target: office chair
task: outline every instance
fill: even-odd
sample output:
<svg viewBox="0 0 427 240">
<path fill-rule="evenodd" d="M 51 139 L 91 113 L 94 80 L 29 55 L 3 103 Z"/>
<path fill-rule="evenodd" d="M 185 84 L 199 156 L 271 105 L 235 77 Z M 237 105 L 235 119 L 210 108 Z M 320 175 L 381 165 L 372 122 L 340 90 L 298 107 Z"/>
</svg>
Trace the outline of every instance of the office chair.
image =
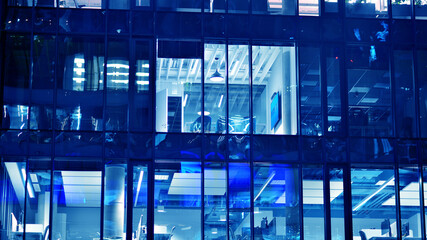
<svg viewBox="0 0 427 240">
<path fill-rule="evenodd" d="M 362 240 L 367 240 L 366 234 L 362 231 L 359 231 L 359 232 L 361 239 Z"/>
</svg>

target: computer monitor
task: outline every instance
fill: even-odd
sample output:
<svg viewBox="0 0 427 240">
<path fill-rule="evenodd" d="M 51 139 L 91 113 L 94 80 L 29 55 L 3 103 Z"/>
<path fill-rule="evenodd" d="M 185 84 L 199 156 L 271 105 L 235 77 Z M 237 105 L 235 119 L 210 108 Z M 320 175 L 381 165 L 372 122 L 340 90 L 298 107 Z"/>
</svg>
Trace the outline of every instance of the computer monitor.
<svg viewBox="0 0 427 240">
<path fill-rule="evenodd" d="M 381 224 L 381 235 L 384 235 L 388 233 L 390 236 L 391 232 L 390 221 L 389 219 L 385 219 Z"/>
</svg>

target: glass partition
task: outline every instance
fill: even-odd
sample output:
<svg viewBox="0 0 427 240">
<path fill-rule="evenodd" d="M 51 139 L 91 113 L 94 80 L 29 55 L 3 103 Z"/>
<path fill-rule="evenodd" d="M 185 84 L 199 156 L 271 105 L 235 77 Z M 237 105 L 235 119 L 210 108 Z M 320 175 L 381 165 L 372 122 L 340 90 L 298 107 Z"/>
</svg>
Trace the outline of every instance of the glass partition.
<svg viewBox="0 0 427 240">
<path fill-rule="evenodd" d="M 319 5 L 320 1 L 318 0 L 299 0 L 299 15 L 302 16 L 319 16 L 320 12 L 320 8 Z"/>
<path fill-rule="evenodd" d="M 126 205 L 127 193 L 127 166 L 124 160 L 108 160 L 107 164 L 105 164 L 104 175 L 104 200 L 103 239 L 113 239 L 122 240 L 126 239 L 126 209 L 128 206 Z"/>
<path fill-rule="evenodd" d="M 334 47 L 328 47 L 324 48 L 326 57 L 326 66 L 325 73 L 326 71 L 327 99 L 327 128 L 324 130 L 332 134 L 340 133 L 342 130 L 342 118 L 341 108 L 342 106 L 341 101 L 340 64 L 340 53 L 341 49 Z"/>
<path fill-rule="evenodd" d="M 340 240 L 345 239 L 345 226 L 344 203 L 344 183 L 343 168 L 330 168 L 329 171 L 329 187 L 330 204 L 331 228 L 331 240 Z"/>
<path fill-rule="evenodd" d="M 76 8 L 85 9 L 83 8 L 92 9 L 96 9 L 105 8 L 104 3 L 103 2 L 107 0 L 59 0 L 59 7 L 64 8 Z M 108 1 L 112 2 L 115 0 L 110 0 Z M 119 2 L 121 1 L 117 1 L 115 2 Z"/>
<path fill-rule="evenodd" d="M 180 239 L 192 239 L 196 240 L 201 238 L 201 172 L 200 162 L 156 162 L 155 177 L 155 194 L 154 198 L 155 202 L 154 225 L 154 239 L 159 240 L 175 238 Z"/>
<path fill-rule="evenodd" d="M 133 178 L 132 182 L 133 184 L 132 189 L 133 187 L 132 210 L 133 216 L 132 222 L 133 240 L 147 239 L 147 224 L 148 188 L 148 180 L 149 176 L 148 167 L 146 163 L 142 163 L 133 166 L 133 173 L 132 171 Z"/>
<path fill-rule="evenodd" d="M 82 130 L 103 131 L 103 102 L 104 76 L 104 38 L 62 37 L 59 41 L 59 61 L 57 71 L 57 104 L 55 125 L 57 130 Z"/>
<path fill-rule="evenodd" d="M 249 163 L 229 163 L 228 171 L 228 175 L 229 213 L 229 231 L 229 237 L 235 239 L 251 239 L 252 235 L 250 216 L 251 216 L 250 205 L 251 200 L 250 185 L 250 176 L 251 176 Z"/>
<path fill-rule="evenodd" d="M 323 168 L 318 166 L 308 166 L 302 168 L 303 180 L 303 199 L 304 235 L 304 239 L 322 240 L 325 239 L 324 228 L 325 221 L 324 218 L 324 203 L 323 172 Z"/>
<path fill-rule="evenodd" d="M 417 75 L 419 87 L 418 91 L 419 91 L 419 111 L 420 117 L 419 115 L 420 136 L 423 137 L 427 137 L 427 78 L 424 76 L 427 76 L 427 50 L 423 50 L 419 49 L 418 51 L 417 49 Z"/>
<path fill-rule="evenodd" d="M 205 239 L 226 239 L 227 233 L 227 180 L 226 163 L 210 162 L 205 162 L 204 167 L 204 218 L 204 231 Z"/>
<path fill-rule="evenodd" d="M 399 168 L 399 182 L 400 200 L 401 226 L 402 238 L 406 239 L 415 238 L 422 238 L 422 231 L 420 205 L 421 205 L 420 198 L 420 184 L 419 173 L 417 165 L 401 165 Z"/>
<path fill-rule="evenodd" d="M 294 47 L 258 46 L 252 46 L 252 75 L 253 113 L 254 133 L 259 134 L 277 134 L 296 135 L 298 127 L 297 120 L 298 114 L 297 89 L 295 49 Z"/>
<path fill-rule="evenodd" d="M 374 237 L 389 237 L 397 237 L 396 207 L 395 190 L 395 182 L 394 169 L 389 167 L 384 167 L 380 169 L 370 168 L 358 167 L 351 169 L 351 186 L 352 204 L 353 226 L 353 239 L 370 239 Z"/>
<path fill-rule="evenodd" d="M 201 54 L 201 44 L 197 42 L 182 42 L 160 41 L 158 43 L 157 73 L 156 80 L 156 132 L 202 132 L 201 91 L 201 67 L 202 63 Z M 204 113 L 205 116 L 209 114 Z"/>
<path fill-rule="evenodd" d="M 204 76 L 204 129 L 205 133 L 226 133 L 227 115 L 227 86 L 226 82 L 227 78 L 227 73 L 226 69 L 227 65 L 226 60 L 226 44 L 205 44 L 204 53 L 205 51 Z"/>
<path fill-rule="evenodd" d="M 256 239 L 300 239 L 299 202 L 299 187 L 298 169 L 290 165 L 282 164 L 255 164 L 254 169 L 254 234 Z"/>
<path fill-rule="evenodd" d="M 257 1 L 252 1 L 252 12 L 256 14 L 282 15 L 295 15 L 296 9 L 296 1 L 294 0 L 259 0 Z M 309 0 L 305 2 L 308 3 L 303 8 L 303 10 L 307 11 L 308 10 L 312 10 L 310 6 L 310 3 L 314 3 L 314 5 L 316 4 L 316 0 L 313 1 Z"/>
<path fill-rule="evenodd" d="M 100 226 L 101 220 L 101 194 L 102 166 L 101 161 L 88 159 L 81 159 L 65 158 L 63 159 L 56 159 L 55 164 L 55 168 L 53 174 L 53 183 L 52 222 L 52 239 L 83 240 L 88 240 L 99 239 L 101 230 Z"/>
<path fill-rule="evenodd" d="M 228 45 L 228 113 L 229 117 L 228 122 L 228 133 L 241 134 L 250 133 L 251 130 L 250 125 L 250 93 L 249 70 L 249 50 L 248 45 Z"/>
<path fill-rule="evenodd" d="M 346 61 L 348 88 L 348 115 L 349 135 L 356 136 L 392 136 L 392 130 L 391 91 L 390 84 L 389 61 L 389 56 L 387 46 L 368 45 L 366 46 L 356 46 L 348 47 L 346 51 Z"/>
</svg>

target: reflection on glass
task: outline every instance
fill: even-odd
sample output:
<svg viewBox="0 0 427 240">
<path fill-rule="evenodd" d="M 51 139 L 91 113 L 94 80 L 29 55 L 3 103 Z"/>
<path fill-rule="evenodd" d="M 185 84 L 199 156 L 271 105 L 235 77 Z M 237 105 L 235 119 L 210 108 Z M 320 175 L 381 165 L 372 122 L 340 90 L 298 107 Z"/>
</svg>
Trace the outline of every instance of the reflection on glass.
<svg viewBox="0 0 427 240">
<path fill-rule="evenodd" d="M 395 121 L 396 129 L 396 136 L 407 138 L 411 138 L 416 136 L 416 129 L 415 106 L 415 98 L 413 72 L 413 60 L 412 62 L 413 52 L 410 50 L 394 50 L 394 68 L 396 103 L 396 117 Z"/>
<path fill-rule="evenodd" d="M 425 217 L 427 217 L 427 212 L 426 210 L 427 206 L 426 202 L 427 196 L 427 168 L 425 165 L 422 169 L 423 179 L 423 187 L 424 205 Z M 427 230 L 427 223 L 425 223 L 425 227 Z M 426 234 L 427 236 L 427 233 Z"/>
<path fill-rule="evenodd" d="M 146 164 L 142 164 L 133 167 L 133 203 L 132 207 L 133 215 L 132 227 L 133 233 L 133 240 L 142 240 L 147 238 L 147 207 L 148 193 L 147 195 L 148 187 L 148 168 Z"/>
<path fill-rule="evenodd" d="M 254 166 L 254 234 L 256 239 L 299 239 L 300 235 L 299 206 L 298 169 L 288 165 L 263 165 L 259 164 Z"/>
<path fill-rule="evenodd" d="M 348 47 L 346 53 L 347 61 L 348 99 L 348 110 L 349 134 L 355 136 L 388 136 L 392 135 L 391 91 L 390 85 L 389 62 L 389 55 L 386 47 L 372 45 L 370 46 L 360 46 Z"/>
<path fill-rule="evenodd" d="M 228 78 L 228 108 L 229 119 L 228 126 L 229 133 L 244 134 L 250 132 L 250 116 L 249 118 L 250 110 L 249 108 L 250 104 L 250 93 L 249 70 L 249 52 L 248 45 L 228 45 L 228 61 L 229 59 L 228 70 L 229 73 Z M 221 125 L 225 125 L 224 121 Z"/>
<path fill-rule="evenodd" d="M 417 165 L 408 165 L 406 166 L 400 166 L 399 171 L 400 210 L 401 214 L 401 230 L 403 238 L 420 238 L 422 237 L 420 205 L 421 205 L 420 198 L 420 185 L 418 169 Z"/>
<path fill-rule="evenodd" d="M 104 48 L 104 38 L 91 38 L 65 37 L 60 40 L 59 45 L 59 66 L 57 76 L 57 93 L 56 130 L 84 130 L 101 131 L 103 127 L 103 111 L 102 104 L 103 96 Z"/>
<path fill-rule="evenodd" d="M 107 75 L 106 77 L 107 83 L 107 92 L 105 124 L 105 130 L 123 131 L 127 131 L 128 102 L 129 102 L 128 96 L 129 82 L 129 50 L 128 41 L 111 40 L 108 44 Z"/>
<path fill-rule="evenodd" d="M 121 164 L 116 161 L 109 161 L 109 163 L 105 165 L 104 188 L 104 227 L 103 231 L 105 239 L 120 239 L 124 240 L 126 237 L 126 226 L 125 222 L 126 216 L 126 209 L 125 205 L 126 199 L 126 187 L 127 169 L 125 164 Z"/>
<path fill-rule="evenodd" d="M 135 0 L 135 6 L 140 7 L 149 7 L 150 5 L 150 0 Z"/>
<path fill-rule="evenodd" d="M 427 76 L 427 50 L 418 50 L 417 53 L 417 73 L 419 84 L 419 115 L 420 113 L 419 120 L 421 137 L 427 137 L 427 78 L 424 77 Z"/>
<path fill-rule="evenodd" d="M 338 11 L 338 0 L 325 0 L 324 7 L 324 9 L 325 13 L 337 13 Z"/>
<path fill-rule="evenodd" d="M 322 122 L 321 99 L 320 65 L 320 48 L 316 47 L 300 47 L 299 53 L 300 75 L 300 95 L 301 107 L 300 111 L 301 117 L 301 134 L 306 135 L 322 136 Z"/>
<path fill-rule="evenodd" d="M 3 111 L 2 129 L 27 129 L 28 125 L 29 109 L 28 105 L 29 99 L 29 88 L 30 70 L 27 63 L 31 62 L 30 55 L 30 40 L 29 36 L 15 35 L 6 35 L 4 66 L 5 71 L 4 72 Z"/>
<path fill-rule="evenodd" d="M 204 229 L 205 239 L 225 239 L 227 235 L 227 212 L 226 208 L 227 206 L 226 202 L 227 196 L 227 178 L 225 166 L 225 163 L 218 163 L 206 162 L 204 170 L 204 202 L 205 206 L 204 213 Z"/>
<path fill-rule="evenodd" d="M 205 110 L 204 119 L 204 129 L 206 133 L 225 133 L 226 129 L 225 125 L 226 121 L 227 94 L 226 87 L 226 44 L 205 44 L 205 62 L 204 69 L 205 73 L 204 88 L 204 112 Z"/>
<path fill-rule="evenodd" d="M 149 63 L 149 46 L 150 46 L 148 41 L 139 41 L 135 43 L 135 77 L 134 75 L 135 81 L 134 86 L 132 89 L 134 94 L 130 94 L 129 109 L 130 109 L 129 114 L 130 115 L 129 120 L 130 128 L 135 131 L 144 131 L 151 130 L 152 126 L 151 101 L 151 95 L 149 89 L 150 84 L 149 79 L 150 64 Z"/>
<path fill-rule="evenodd" d="M 2 223 L 0 226 L 0 237 L 8 240 L 19 239 L 23 239 L 24 221 L 25 193 L 26 195 L 25 187 L 27 175 L 24 159 L 5 159 L 3 157 L 0 167 L 0 174 L 2 177 L 1 186 L 0 190 L 2 199 L 2 206 L 0 209 L 0 220 Z M 36 201 L 34 191 L 31 200 Z"/>
<path fill-rule="evenodd" d="M 154 240 L 175 239 L 192 239 L 196 240 L 201 238 L 201 173 L 200 162 L 156 162 L 155 179 L 155 191 Z"/>
<path fill-rule="evenodd" d="M 256 14 L 262 14 L 281 15 L 295 15 L 296 6 L 295 8 L 296 1 L 290 0 L 260 0 L 256 1 L 252 1 L 252 12 Z M 303 9 L 308 10 L 310 9 L 309 5 L 308 5 Z"/>
<path fill-rule="evenodd" d="M 100 238 L 101 190 L 101 170 L 96 161 L 91 161 L 86 159 L 83 161 L 73 161 L 70 159 L 65 159 L 65 161 L 55 161 L 56 168 L 53 174 L 54 181 L 53 192 L 52 221 L 52 239 L 83 240 L 91 240 Z"/>
<path fill-rule="evenodd" d="M 32 6 L 33 4 L 33 0 L 8 0 L 8 6 L 25 6 L 23 7 Z"/>
<path fill-rule="evenodd" d="M 341 96 L 340 73 L 340 63 L 339 54 L 340 50 L 339 48 L 327 47 L 325 53 L 326 51 L 326 73 L 327 95 L 327 117 L 328 123 L 327 128 L 327 132 L 332 133 L 337 133 L 341 131 Z"/>
<path fill-rule="evenodd" d="M 324 208 L 323 185 L 323 169 L 320 167 L 306 167 L 302 169 L 303 179 L 303 191 L 304 229 L 304 239 L 308 239 L 319 240 L 325 239 L 324 230 Z"/>
<path fill-rule="evenodd" d="M 306 16 L 319 16 L 319 1 L 317 0 L 299 0 L 299 15 Z"/>
<path fill-rule="evenodd" d="M 249 1 L 245 0 L 229 0 L 228 2 L 227 0 L 228 6 L 228 12 L 233 13 L 248 13 L 249 7 Z"/>
<path fill-rule="evenodd" d="M 108 0 L 108 4 L 109 9 L 129 9 L 130 7 L 130 1 L 132 0 Z M 149 0 L 148 1 L 149 3 Z M 138 5 L 138 2 L 137 3 Z"/>
<path fill-rule="evenodd" d="M 191 1 L 183 0 L 176 0 L 172 1 L 166 0 L 154 0 L 156 1 L 157 9 L 160 10 L 169 11 L 190 12 L 201 12 L 202 3 L 201 5 L 202 0 L 195 0 Z"/>
<path fill-rule="evenodd" d="M 164 42 L 163 44 L 159 43 L 159 49 L 157 61 L 156 92 L 156 130 L 159 132 L 202 132 L 201 93 L 201 67 L 202 61 L 198 52 L 198 44 L 187 42 Z M 206 111 L 204 115 L 209 115 Z"/>
<path fill-rule="evenodd" d="M 102 5 L 103 0 L 59 0 L 59 7 L 64 8 L 86 8 L 99 9 L 105 6 Z M 120 1 L 115 1 L 118 2 L 122 2 Z"/>
<path fill-rule="evenodd" d="M 397 237 L 397 229 L 395 201 L 395 181 L 394 170 L 390 168 L 374 169 L 360 168 L 351 168 L 351 184 L 353 223 L 353 239 L 365 239 L 370 239 L 373 237 Z"/>
<path fill-rule="evenodd" d="M 392 3 L 392 12 L 393 18 L 410 19 L 412 14 L 412 9 L 411 0 L 392 0 L 391 5 Z"/>
<path fill-rule="evenodd" d="M 32 86 L 31 101 L 33 105 L 31 108 L 30 121 L 30 129 L 52 129 L 53 111 L 53 98 L 55 63 L 55 37 L 51 36 L 35 35 L 33 42 L 33 69 Z"/>
<path fill-rule="evenodd" d="M 333 168 L 329 170 L 330 205 L 331 223 L 331 240 L 341 240 L 345 239 L 345 229 L 344 208 L 344 204 L 343 181 L 343 169 L 339 168 Z"/>
<path fill-rule="evenodd" d="M 30 159 L 28 172 L 25 177 L 26 181 L 26 197 L 25 228 L 25 239 L 37 239 L 37 237 L 43 237 L 43 239 L 48 239 L 50 232 L 49 221 L 49 217 L 51 189 L 51 172 L 49 169 L 51 166 L 50 158 L 46 158 L 44 159 Z"/>
<path fill-rule="evenodd" d="M 418 19 L 427 19 L 427 1 L 425 0 L 414 0 L 413 3 L 415 6 L 415 18 Z"/>
<path fill-rule="evenodd" d="M 252 83 L 253 105 L 253 113 L 254 133 L 261 134 L 278 134 L 297 135 L 297 111 L 298 107 L 297 98 L 297 89 L 295 65 L 295 47 L 281 47 L 259 46 L 252 46 L 252 73 L 253 79 Z"/>
<path fill-rule="evenodd" d="M 252 236 L 250 218 L 250 201 L 251 203 L 250 194 L 250 168 L 248 163 L 229 163 L 228 179 L 229 209 L 229 239 L 251 239 Z"/>
<path fill-rule="evenodd" d="M 388 17 L 388 1 L 386 0 L 348 0 L 350 1 L 346 1 L 346 15 L 349 16 L 353 17 L 357 17 L 386 18 Z"/>
</svg>

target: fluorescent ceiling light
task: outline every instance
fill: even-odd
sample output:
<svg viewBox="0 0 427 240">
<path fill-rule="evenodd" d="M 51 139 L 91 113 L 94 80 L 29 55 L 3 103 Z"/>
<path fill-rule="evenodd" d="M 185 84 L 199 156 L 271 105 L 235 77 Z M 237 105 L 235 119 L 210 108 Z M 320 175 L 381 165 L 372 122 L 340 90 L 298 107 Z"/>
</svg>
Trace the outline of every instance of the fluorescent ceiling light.
<svg viewBox="0 0 427 240">
<path fill-rule="evenodd" d="M 224 97 L 223 93 L 220 98 L 220 100 L 218 104 L 218 108 L 220 108 Z"/>
<path fill-rule="evenodd" d="M 379 99 L 380 98 L 363 98 L 361 101 L 361 103 L 372 103 L 372 104 L 376 103 Z"/>
<path fill-rule="evenodd" d="M 210 114 L 210 112 L 206 111 L 204 111 L 204 115 L 207 116 L 211 115 Z M 201 116 L 201 112 L 200 110 L 197 114 L 200 116 Z"/>
<path fill-rule="evenodd" d="M 168 180 L 169 176 L 170 175 L 155 175 L 155 180 Z"/>
<path fill-rule="evenodd" d="M 375 191 L 366 197 L 353 208 L 353 211 L 357 211 L 359 209 L 371 199 L 375 196 L 386 187 L 387 187 L 390 182 L 394 182 L 394 177 L 391 178 Z"/>
<path fill-rule="evenodd" d="M 138 198 L 140 191 L 141 186 L 143 178 L 144 171 L 141 170 L 139 176 L 137 187 L 136 197 L 135 198 L 134 207 L 136 207 L 137 206 Z"/>
<path fill-rule="evenodd" d="M 183 107 L 185 107 L 187 102 L 188 96 L 188 94 L 185 94 L 184 100 L 183 103 Z"/>
<path fill-rule="evenodd" d="M 30 173 L 30 178 L 33 183 L 37 183 L 38 181 L 37 174 L 33 173 Z"/>
<path fill-rule="evenodd" d="M 353 87 L 349 92 L 355 93 L 356 92 L 361 93 L 365 93 L 369 92 L 370 88 L 368 87 Z"/>
</svg>

